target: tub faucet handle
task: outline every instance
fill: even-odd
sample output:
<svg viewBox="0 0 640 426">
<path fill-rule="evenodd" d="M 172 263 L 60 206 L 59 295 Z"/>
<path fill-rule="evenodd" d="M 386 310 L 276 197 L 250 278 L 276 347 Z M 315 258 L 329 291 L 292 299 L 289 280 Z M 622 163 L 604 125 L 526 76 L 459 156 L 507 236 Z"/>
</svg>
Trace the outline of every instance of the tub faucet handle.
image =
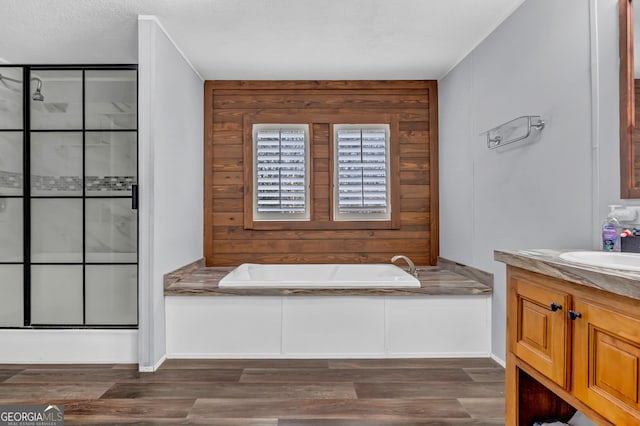
<svg viewBox="0 0 640 426">
<path fill-rule="evenodd" d="M 416 267 L 414 263 L 406 256 L 402 255 L 396 255 L 391 258 L 391 263 L 395 264 L 395 262 L 402 259 L 403 260 L 408 264 L 409 268 L 409 273 L 416 278 L 418 277 Z"/>
</svg>

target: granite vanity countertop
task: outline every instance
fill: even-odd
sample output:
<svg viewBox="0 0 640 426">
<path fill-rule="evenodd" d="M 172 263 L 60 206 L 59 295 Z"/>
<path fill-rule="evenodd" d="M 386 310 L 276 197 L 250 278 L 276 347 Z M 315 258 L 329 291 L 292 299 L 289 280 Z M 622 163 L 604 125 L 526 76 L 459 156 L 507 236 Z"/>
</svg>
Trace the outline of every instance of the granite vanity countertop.
<svg viewBox="0 0 640 426">
<path fill-rule="evenodd" d="M 308 295 L 379 295 L 402 296 L 431 295 L 488 295 L 492 293 L 493 288 L 474 279 L 463 276 L 453 271 L 438 267 L 426 266 L 417 266 L 418 278 L 422 286 L 418 288 L 371 288 L 367 289 L 355 288 L 314 288 L 220 288 L 217 283 L 234 267 L 208 267 L 200 266 L 183 274 L 175 274 L 165 280 L 164 296 L 231 296 L 243 295 L 247 296 Z"/>
<path fill-rule="evenodd" d="M 545 275 L 565 280 L 574 283 L 606 291 L 635 299 L 640 301 L 640 273 L 610 268 L 578 264 L 566 261 L 559 257 L 561 253 L 580 250 L 528 249 L 526 250 L 494 250 L 494 259 L 509 265 Z"/>
</svg>

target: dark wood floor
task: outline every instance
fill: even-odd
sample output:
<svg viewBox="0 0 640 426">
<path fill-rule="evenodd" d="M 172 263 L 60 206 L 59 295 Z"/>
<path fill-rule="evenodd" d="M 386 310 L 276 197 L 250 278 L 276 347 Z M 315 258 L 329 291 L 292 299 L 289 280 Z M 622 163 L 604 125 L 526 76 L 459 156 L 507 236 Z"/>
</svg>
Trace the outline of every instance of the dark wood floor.
<svg viewBox="0 0 640 426">
<path fill-rule="evenodd" d="M 316 426 L 457 425 L 504 425 L 504 369 L 490 359 L 281 360 L 167 360 L 156 373 L 139 374 L 134 365 L 0 365 L 0 405 L 52 403 L 64 405 L 65 424 L 171 424 Z"/>
</svg>

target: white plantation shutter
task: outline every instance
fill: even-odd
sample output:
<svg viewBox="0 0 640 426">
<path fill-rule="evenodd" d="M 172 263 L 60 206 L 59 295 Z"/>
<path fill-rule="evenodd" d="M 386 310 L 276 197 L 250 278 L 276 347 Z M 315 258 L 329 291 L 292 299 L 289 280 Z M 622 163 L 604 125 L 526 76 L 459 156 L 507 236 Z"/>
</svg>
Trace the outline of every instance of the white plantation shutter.
<svg viewBox="0 0 640 426">
<path fill-rule="evenodd" d="M 354 128 L 353 126 L 336 127 L 336 177 L 335 194 L 336 204 L 334 214 L 336 220 L 388 220 L 390 216 L 390 210 L 388 188 L 388 138 L 387 126 Z"/>
<path fill-rule="evenodd" d="M 308 218 L 307 207 L 306 133 L 304 129 L 274 128 L 270 127 L 260 128 L 255 132 L 254 150 L 255 154 L 254 161 L 256 177 L 254 196 L 254 211 L 256 220 L 303 220 Z"/>
</svg>

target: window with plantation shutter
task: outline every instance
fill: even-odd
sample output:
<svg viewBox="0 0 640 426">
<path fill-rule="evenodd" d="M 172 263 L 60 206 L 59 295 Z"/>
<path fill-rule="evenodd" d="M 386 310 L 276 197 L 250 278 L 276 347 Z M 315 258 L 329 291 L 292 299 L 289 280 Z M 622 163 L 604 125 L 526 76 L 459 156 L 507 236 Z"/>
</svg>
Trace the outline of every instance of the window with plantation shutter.
<svg viewBox="0 0 640 426">
<path fill-rule="evenodd" d="M 309 220 L 308 148 L 308 125 L 283 125 L 265 124 L 263 125 L 254 125 L 254 156 L 254 220 L 261 221 L 270 221 Z"/>
<path fill-rule="evenodd" d="M 361 125 L 334 125 L 334 220 L 342 221 L 390 220 L 391 212 L 389 189 L 389 125 L 365 124 Z"/>
</svg>

